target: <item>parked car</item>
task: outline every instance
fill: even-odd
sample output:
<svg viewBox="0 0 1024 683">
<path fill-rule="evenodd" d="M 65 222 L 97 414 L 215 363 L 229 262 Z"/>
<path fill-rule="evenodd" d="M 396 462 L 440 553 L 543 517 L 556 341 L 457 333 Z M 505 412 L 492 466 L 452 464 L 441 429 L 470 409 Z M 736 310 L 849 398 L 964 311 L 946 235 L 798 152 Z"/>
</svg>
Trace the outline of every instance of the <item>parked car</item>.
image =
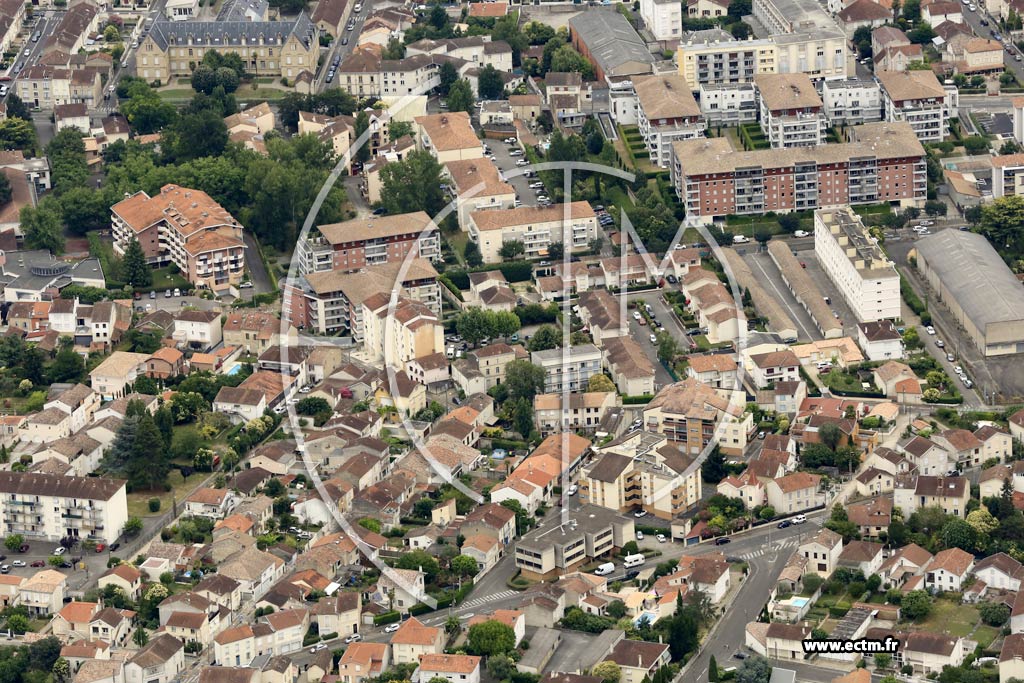
<svg viewBox="0 0 1024 683">
<path fill-rule="evenodd" d="M 801 524 L 806 523 L 807 519 L 806 515 L 800 514 L 793 518 L 792 522 L 795 524 Z"/>
<path fill-rule="evenodd" d="M 21 560 L 13 560 L 11 564 L 13 567 L 22 568 L 26 566 L 25 562 Z"/>
<path fill-rule="evenodd" d="M 731 543 L 731 539 L 727 537 L 720 537 L 715 539 L 715 545 L 719 545 L 718 546 L 727 544 Z"/>
<path fill-rule="evenodd" d="M 400 628 L 401 624 L 397 623 L 387 625 L 384 629 L 384 633 L 394 633 Z"/>
<path fill-rule="evenodd" d="M 777 528 L 782 529 L 790 527 L 793 524 L 788 520 L 782 520 L 777 526 Z"/>
<path fill-rule="evenodd" d="M 53 554 L 56 556 L 62 556 L 67 550 L 64 546 L 59 546 L 54 550 Z"/>
<path fill-rule="evenodd" d="M 644 517 L 648 514 L 646 510 L 642 509 L 641 509 L 634 512 L 634 517 L 636 518 L 640 518 Z"/>
<path fill-rule="evenodd" d="M 656 538 L 659 543 L 663 543 L 667 542 L 667 537 L 663 534 L 660 533 L 656 535 Z"/>
<path fill-rule="evenodd" d="M 95 552 L 97 553 L 101 553 L 102 552 L 106 549 L 106 545 L 103 543 L 97 543 L 95 548 Z"/>
<path fill-rule="evenodd" d="M 327 645 L 321 642 L 310 648 L 310 654 L 314 654 L 320 651 L 327 649 Z"/>
<path fill-rule="evenodd" d="M 41 560 L 37 560 L 32 562 L 31 562 L 29 566 L 33 568 L 45 567 L 45 562 Z"/>
<path fill-rule="evenodd" d="M 344 644 L 348 644 L 362 640 L 362 635 L 357 633 L 353 633 L 348 636 L 344 639 Z"/>
</svg>

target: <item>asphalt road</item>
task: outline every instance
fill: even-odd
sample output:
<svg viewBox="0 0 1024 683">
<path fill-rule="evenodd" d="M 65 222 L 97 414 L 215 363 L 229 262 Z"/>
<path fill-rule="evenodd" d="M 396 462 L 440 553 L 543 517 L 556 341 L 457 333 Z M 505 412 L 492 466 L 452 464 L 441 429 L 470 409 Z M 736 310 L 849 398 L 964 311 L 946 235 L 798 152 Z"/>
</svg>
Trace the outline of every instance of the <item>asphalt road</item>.
<svg viewBox="0 0 1024 683">
<path fill-rule="evenodd" d="M 993 32 L 1000 32 L 997 20 L 987 13 L 982 3 L 976 3 L 977 11 L 971 13 L 966 4 L 962 4 L 964 21 L 969 25 L 976 35 L 988 39 L 994 39 Z M 1019 82 L 1024 82 L 1024 61 L 1016 61 L 1013 56 L 1021 54 L 1017 47 L 1011 44 L 1009 48 L 1004 49 L 1004 67 L 1013 72 Z M 980 25 L 983 19 L 989 22 L 988 27 Z M 1008 38 L 1005 35 L 1001 37 L 1008 42 Z"/>
<path fill-rule="evenodd" d="M 326 79 L 331 63 L 335 56 L 339 56 L 342 61 L 350 54 L 356 45 L 365 19 L 373 12 L 373 4 L 371 0 L 362 0 L 362 8 L 359 14 L 352 12 L 349 17 L 355 21 L 354 28 L 350 31 L 345 26 L 346 30 L 333 41 L 328 49 L 322 66 L 316 78 L 314 89 L 318 92 L 337 86 L 332 79 L 332 83 L 327 83 Z M 346 37 L 348 44 L 341 44 Z"/>
<path fill-rule="evenodd" d="M 247 290 L 251 293 L 260 294 L 271 292 L 273 288 L 272 283 L 260 254 L 255 238 L 250 231 L 243 231 L 243 240 L 246 246 L 245 255 L 246 268 L 248 269 L 254 288 Z"/>
</svg>

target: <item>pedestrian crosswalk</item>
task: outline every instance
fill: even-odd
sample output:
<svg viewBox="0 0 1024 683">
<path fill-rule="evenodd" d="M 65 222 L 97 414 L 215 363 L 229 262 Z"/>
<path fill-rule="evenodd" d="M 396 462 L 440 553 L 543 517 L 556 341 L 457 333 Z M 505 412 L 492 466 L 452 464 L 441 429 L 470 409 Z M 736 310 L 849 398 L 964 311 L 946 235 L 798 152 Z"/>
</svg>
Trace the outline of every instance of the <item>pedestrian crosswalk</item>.
<svg viewBox="0 0 1024 683">
<path fill-rule="evenodd" d="M 759 557 L 796 546 L 798 543 L 798 538 L 790 538 L 780 542 L 775 542 L 770 545 L 765 545 L 757 549 L 743 553 L 737 554 L 741 559 L 746 560 L 754 559 Z"/>
<path fill-rule="evenodd" d="M 490 594 L 486 596 L 471 599 L 458 605 L 459 610 L 481 606 L 485 604 L 510 598 L 520 594 L 512 590 L 506 590 Z"/>
</svg>

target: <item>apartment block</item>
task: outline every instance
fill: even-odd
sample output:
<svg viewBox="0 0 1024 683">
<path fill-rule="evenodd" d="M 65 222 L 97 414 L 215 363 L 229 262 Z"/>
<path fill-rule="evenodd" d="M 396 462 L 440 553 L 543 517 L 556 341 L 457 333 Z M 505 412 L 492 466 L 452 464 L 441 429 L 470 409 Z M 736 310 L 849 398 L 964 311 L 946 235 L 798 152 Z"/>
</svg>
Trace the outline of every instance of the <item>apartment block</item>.
<svg viewBox="0 0 1024 683">
<path fill-rule="evenodd" d="M 429 150 L 437 159 L 439 163 L 471 159 L 479 159 L 484 156 L 483 147 L 471 123 L 469 115 L 464 112 L 448 112 L 415 117 L 417 146 L 422 149 Z"/>
<path fill-rule="evenodd" d="M 303 275 L 325 271 L 354 271 L 365 267 L 400 262 L 410 256 L 435 261 L 441 258 L 439 232 L 431 217 L 422 211 L 413 213 L 356 219 L 339 223 L 322 225 L 311 231 L 305 240 L 297 244 L 299 272 Z"/>
<path fill-rule="evenodd" d="M 444 353 L 444 329 L 436 313 L 423 303 L 400 295 L 392 305 L 391 292 L 377 292 L 363 302 L 363 319 L 364 351 L 371 362 L 383 361 L 393 367 L 404 368 L 408 362 L 438 353 Z"/>
<path fill-rule="evenodd" d="M 745 412 L 745 396 L 742 391 L 737 392 L 709 387 L 692 378 L 688 379 L 663 387 L 647 405 L 643 413 L 643 426 L 646 431 L 664 435 L 671 441 L 679 445 L 685 455 L 696 456 L 711 443 L 717 442 L 723 452 L 730 454 L 742 453 L 755 428 L 751 412 Z"/>
<path fill-rule="evenodd" d="M 1024 194 L 1024 154 L 1000 155 L 992 158 L 992 197 L 997 198 Z"/>
<path fill-rule="evenodd" d="M 619 515 L 616 511 L 594 505 L 582 505 L 579 510 L 569 513 L 570 517 L 567 523 L 562 525 L 548 525 L 536 529 L 519 540 L 515 547 L 515 564 L 524 576 L 534 580 L 547 580 L 576 570 L 584 564 L 599 558 L 608 557 L 627 542 L 636 539 L 633 518 Z"/>
<path fill-rule="evenodd" d="M 940 142 L 949 135 L 949 118 L 956 116 L 958 101 L 958 89 L 954 86 L 943 86 L 932 71 L 889 71 L 881 70 L 874 74 L 881 87 L 884 120 L 888 122 L 904 121 L 910 124 L 918 138 L 923 142 Z"/>
<path fill-rule="evenodd" d="M 901 318 L 900 278 L 895 266 L 887 257 L 857 215 L 848 206 L 836 209 L 815 211 L 815 253 L 823 269 L 839 290 L 860 323 Z"/>
<path fill-rule="evenodd" d="M 67 537 L 93 540 L 108 543 L 119 537 L 128 518 L 125 480 L 109 478 L 78 477 L 25 472 L 0 472 L 0 521 L 5 535 L 21 534 L 28 540 L 55 542 Z"/>
<path fill-rule="evenodd" d="M 735 151 L 725 137 L 673 142 L 672 178 L 678 195 L 684 202 L 688 216 L 698 217 L 705 222 L 731 214 L 762 214 L 769 211 L 783 212 L 859 204 L 885 202 L 899 206 L 921 206 L 926 199 L 927 183 L 924 149 L 908 123 L 868 123 L 849 129 L 850 142 L 809 147 L 752 151 Z"/>
<path fill-rule="evenodd" d="M 710 125 L 736 126 L 740 124 L 757 120 L 758 114 L 757 93 L 752 83 L 737 83 L 733 84 L 701 84 L 699 88 L 699 94 L 701 113 Z"/>
<path fill-rule="evenodd" d="M 685 79 L 675 74 L 661 74 L 645 76 L 636 76 L 632 79 L 637 100 L 637 120 L 639 131 L 642 135 L 652 163 L 666 169 L 671 163 L 671 143 L 677 140 L 693 139 L 703 136 L 706 124 L 701 116 L 701 112 Z"/>
<path fill-rule="evenodd" d="M 111 207 L 111 219 L 115 253 L 124 254 L 132 240 L 138 241 L 149 263 L 155 265 L 173 263 L 182 271 L 190 282 L 201 288 L 221 289 L 226 286 L 240 283 L 244 270 L 244 248 L 241 223 L 203 191 L 168 184 L 162 187 L 158 195 L 151 197 L 142 190 Z"/>
<path fill-rule="evenodd" d="M 547 255 L 550 243 L 561 242 L 566 252 L 573 253 L 589 250 L 591 241 L 599 236 L 597 217 L 589 203 L 578 201 L 573 203 L 543 207 L 523 207 L 508 209 L 493 209 L 473 211 L 469 214 L 467 226 L 470 238 L 479 245 L 484 263 L 498 263 L 502 261 L 500 251 L 505 242 L 516 241 L 523 243 L 526 258 L 538 258 Z"/>
<path fill-rule="evenodd" d="M 135 75 L 149 81 L 158 80 L 166 84 L 172 77 L 190 77 L 196 64 L 201 63 L 207 51 L 229 51 L 239 54 L 248 72 L 258 77 L 276 77 L 294 81 L 303 71 L 311 75 L 316 72 L 319 55 L 319 31 L 306 13 L 302 12 L 297 17 L 280 21 L 173 21 L 162 18 L 156 22 L 142 40 L 136 52 Z"/>
<path fill-rule="evenodd" d="M 703 85 L 721 85 L 745 83 L 752 83 L 756 74 L 777 73 L 777 46 L 771 38 L 738 41 L 722 29 L 694 32 L 681 42 L 677 49 L 677 60 L 679 73 L 694 91 Z"/>
<path fill-rule="evenodd" d="M 558 393 L 538 394 L 534 399 L 534 413 L 537 426 L 542 435 L 557 433 L 582 431 L 590 433 L 596 431 L 612 410 L 620 405 L 617 394 L 613 392 L 585 392 L 572 393 L 565 397 Z"/>
<path fill-rule="evenodd" d="M 644 510 L 662 519 L 675 518 L 695 506 L 701 499 L 702 487 L 699 467 L 693 467 L 694 459 L 684 453 L 680 446 L 670 442 L 666 436 L 643 431 L 634 431 L 596 450 L 597 454 L 592 463 L 582 470 L 580 481 L 580 501 L 622 512 L 633 510 Z"/>
<path fill-rule="evenodd" d="M 754 80 L 757 90 L 761 127 L 773 148 L 811 147 L 823 144 L 827 122 L 824 115 L 822 102 L 809 78 L 805 73 L 793 74 L 764 74 L 756 76 Z"/>
<path fill-rule="evenodd" d="M 504 181 L 494 162 L 485 158 L 450 161 L 444 167 L 450 179 L 452 192 L 458 200 L 457 211 L 459 227 L 463 230 L 468 230 L 468 219 L 471 212 L 486 209 L 503 209 L 514 208 L 516 197 L 515 187 Z"/>
<path fill-rule="evenodd" d="M 363 303 L 376 293 L 391 292 L 397 283 L 401 294 L 424 304 L 436 314 L 440 314 L 441 300 L 440 286 L 437 281 L 437 272 L 428 260 L 416 258 L 410 260 L 400 283 L 396 282 L 403 263 L 394 261 L 349 272 L 334 270 L 311 273 L 300 278 L 295 286 L 288 286 L 285 297 L 285 317 L 292 325 L 320 335 L 349 334 L 358 342 L 364 341 L 364 314 Z"/>
<path fill-rule="evenodd" d="M 881 88 L 877 81 L 857 78 L 844 79 L 826 80 L 822 86 L 822 96 L 825 115 L 833 125 L 856 125 L 880 121 L 882 117 Z"/>
<path fill-rule="evenodd" d="M 534 364 L 543 368 L 546 374 L 544 392 L 549 393 L 566 391 L 576 392 L 585 390 L 590 378 L 601 373 L 602 351 L 592 344 L 586 344 L 569 348 L 557 348 L 532 352 L 530 360 Z"/>
<path fill-rule="evenodd" d="M 677 0 L 640 0 L 640 13 L 645 25 L 657 41 L 669 43 L 680 39 L 682 30 L 682 21 L 683 5 Z"/>
</svg>

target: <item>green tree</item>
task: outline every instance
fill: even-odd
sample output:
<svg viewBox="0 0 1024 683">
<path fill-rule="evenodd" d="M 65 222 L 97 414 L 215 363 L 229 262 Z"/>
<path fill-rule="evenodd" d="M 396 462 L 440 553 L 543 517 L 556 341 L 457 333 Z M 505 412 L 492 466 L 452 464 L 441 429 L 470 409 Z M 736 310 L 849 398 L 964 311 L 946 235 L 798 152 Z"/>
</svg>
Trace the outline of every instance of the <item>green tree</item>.
<svg viewBox="0 0 1024 683">
<path fill-rule="evenodd" d="M 837 448 L 844 434 L 835 423 L 829 422 L 819 426 L 818 433 L 818 437 L 820 442 L 833 451 Z"/>
<path fill-rule="evenodd" d="M 401 162 L 387 164 L 380 172 L 382 186 L 381 193 L 381 202 L 390 214 L 400 214 L 423 211 L 429 216 L 436 216 L 447 203 L 444 193 L 440 188 L 442 168 L 430 152 L 425 150 L 409 152 Z"/>
<path fill-rule="evenodd" d="M 668 364 L 672 362 L 679 353 L 679 346 L 677 340 L 667 333 L 659 333 L 656 335 L 657 343 L 657 353 L 659 360 L 663 363 Z"/>
<path fill-rule="evenodd" d="M 132 639 L 133 643 L 140 648 L 145 647 L 149 641 L 149 637 L 148 633 L 144 627 L 139 626 L 133 634 Z"/>
<path fill-rule="evenodd" d="M 1020 254 L 1023 246 L 1019 226 L 1024 224 L 1024 197 L 1017 195 L 1003 196 L 981 207 L 979 230 L 999 251 L 1005 249 L 1012 255 Z"/>
<path fill-rule="evenodd" d="M 478 93 L 481 100 L 493 100 L 502 99 L 504 92 L 504 81 L 500 72 L 492 64 L 486 64 L 480 71 L 478 78 Z"/>
<path fill-rule="evenodd" d="M 587 392 L 613 392 L 617 389 L 611 379 L 606 375 L 602 373 L 591 377 L 588 381 Z"/>
<path fill-rule="evenodd" d="M 450 560 L 450 569 L 459 576 L 468 577 L 475 576 L 479 570 L 476 560 L 469 556 L 465 555 L 458 555 Z"/>
<path fill-rule="evenodd" d="M 542 325 L 526 343 L 527 350 L 533 352 L 547 350 L 560 347 L 562 343 L 562 335 L 556 327 L 552 325 Z"/>
<path fill-rule="evenodd" d="M 4 543 L 5 548 L 10 551 L 18 551 L 19 549 L 25 542 L 24 536 L 20 534 L 10 534 L 5 538 Z"/>
<path fill-rule="evenodd" d="M 4 174 L 0 174 L 0 208 L 11 201 L 13 194 L 12 188 L 8 177 Z"/>
<path fill-rule="evenodd" d="M 354 136 L 358 146 L 356 153 L 356 158 L 359 162 L 364 163 L 368 161 L 370 157 L 371 149 L 367 139 L 365 137 L 369 128 L 369 116 L 366 110 L 362 110 L 357 115 L 354 124 Z M 362 140 L 366 141 L 360 142 Z"/>
<path fill-rule="evenodd" d="M 933 599 L 925 590 L 915 590 L 907 593 L 902 599 L 900 605 L 902 617 L 913 620 L 918 620 L 922 619 L 928 615 L 932 608 Z"/>
<path fill-rule="evenodd" d="M 482 265 L 483 259 L 479 246 L 474 240 L 467 241 L 463 251 L 463 256 L 468 266 L 475 267 Z"/>
<path fill-rule="evenodd" d="M 618 683 L 621 679 L 621 669 L 618 664 L 613 661 L 607 660 L 599 663 L 592 668 L 591 674 L 602 679 L 602 683 Z"/>
<path fill-rule="evenodd" d="M 943 544 L 946 548 L 951 548 L 955 547 L 966 551 L 972 554 L 977 548 L 978 540 L 976 531 L 969 523 L 964 520 L 957 518 L 953 518 L 943 526 L 940 533 Z"/>
<path fill-rule="evenodd" d="M 391 38 L 382 52 L 382 59 L 389 60 L 397 60 L 404 59 L 406 54 L 405 46 L 399 38 Z"/>
<path fill-rule="evenodd" d="M 59 193 L 74 187 L 82 187 L 87 183 L 89 175 L 83 139 L 83 132 L 73 126 L 59 131 L 46 147 L 46 154 L 50 162 L 54 189 Z"/>
<path fill-rule="evenodd" d="M 453 63 L 449 61 L 445 61 L 442 65 L 439 72 L 439 82 L 438 91 L 443 98 L 448 95 L 451 87 L 455 82 L 459 80 L 459 75 Z"/>
<path fill-rule="evenodd" d="M 397 560 L 395 567 L 402 569 L 416 570 L 419 569 L 424 572 L 427 583 L 433 583 L 440 569 L 438 562 L 434 557 L 422 550 L 414 550 L 404 554 Z"/>
<path fill-rule="evenodd" d="M 110 225 L 110 214 L 109 203 L 104 193 L 96 191 L 92 188 L 83 186 L 66 189 L 60 196 L 60 212 L 67 230 L 73 235 L 84 236 L 90 231 L 102 229 Z"/>
<path fill-rule="evenodd" d="M 522 256 L 525 252 L 525 246 L 523 242 L 518 240 L 511 240 L 505 241 L 499 251 L 499 255 L 506 260 L 514 260 L 518 257 Z"/>
<path fill-rule="evenodd" d="M 574 48 L 570 45 L 566 44 L 558 47 L 551 56 L 551 66 L 550 70 L 556 72 L 580 72 L 583 76 L 584 80 L 594 80 L 594 71 L 593 67 L 587 59 Z"/>
<path fill-rule="evenodd" d="M 51 383 L 72 382 L 83 381 L 86 368 L 84 358 L 71 347 L 64 347 L 56 355 L 53 363 L 48 370 L 47 375 Z"/>
<path fill-rule="evenodd" d="M 37 143 L 36 131 L 30 119 L 10 117 L 0 122 L 0 150 L 16 150 L 33 151 Z"/>
<path fill-rule="evenodd" d="M 449 111 L 453 112 L 457 112 L 461 111 L 470 114 L 474 112 L 475 99 L 473 95 L 472 87 L 467 79 L 459 79 L 450 86 L 447 97 L 447 103 Z"/>
<path fill-rule="evenodd" d="M 213 157 L 221 155 L 227 146 L 228 140 L 227 128 L 222 116 L 210 110 L 182 116 L 164 130 L 162 144 L 165 157 L 178 162 L 188 161 L 202 157 Z"/>
<path fill-rule="evenodd" d="M 126 248 L 123 259 L 122 270 L 125 282 L 134 287 L 145 287 L 152 284 L 152 268 L 147 264 L 145 255 L 137 239 L 133 237 Z"/>
<path fill-rule="evenodd" d="M 506 376 L 505 385 L 509 393 L 509 398 L 524 398 L 532 402 L 533 398 L 544 389 L 546 374 L 544 369 L 525 360 L 510 361 L 506 367 Z"/>
<path fill-rule="evenodd" d="M 983 622 L 989 626 L 998 627 L 1002 627 L 1009 620 L 1010 614 L 1010 610 L 1007 605 L 1000 603 L 994 603 L 986 602 L 979 605 L 979 613 Z"/>
<path fill-rule="evenodd" d="M 490 656 L 500 654 L 505 654 L 514 650 L 517 645 L 513 629 L 509 626 L 498 621 L 490 620 L 470 626 L 467 636 L 467 647 L 471 653 L 482 656 Z"/>
<path fill-rule="evenodd" d="M 24 634 L 29 630 L 30 626 L 29 619 L 24 614 L 16 613 L 8 617 L 6 621 L 7 628 L 17 634 Z"/>
<path fill-rule="evenodd" d="M 55 681 L 58 683 L 65 683 L 71 680 L 71 669 L 68 660 L 60 656 L 55 662 L 51 670 Z"/>
<path fill-rule="evenodd" d="M 737 669 L 735 679 L 736 683 L 768 683 L 771 677 L 771 667 L 767 659 L 758 655 L 754 655 L 744 660 Z"/>
<path fill-rule="evenodd" d="M 25 243 L 28 248 L 46 250 L 55 255 L 60 255 L 64 250 L 65 240 L 63 234 L 60 214 L 50 202 L 43 201 L 36 207 L 26 205 L 21 209 L 19 217 L 22 231 L 25 237 Z"/>
<path fill-rule="evenodd" d="M 725 456 L 721 452 L 716 445 L 702 464 L 701 468 L 702 478 L 704 482 L 711 484 L 717 484 L 723 480 L 727 475 Z"/>
<path fill-rule="evenodd" d="M 533 430 L 534 424 L 534 414 L 532 404 L 530 401 L 524 398 L 518 398 L 511 401 L 511 415 L 513 427 L 524 437 L 528 437 Z"/>
</svg>

